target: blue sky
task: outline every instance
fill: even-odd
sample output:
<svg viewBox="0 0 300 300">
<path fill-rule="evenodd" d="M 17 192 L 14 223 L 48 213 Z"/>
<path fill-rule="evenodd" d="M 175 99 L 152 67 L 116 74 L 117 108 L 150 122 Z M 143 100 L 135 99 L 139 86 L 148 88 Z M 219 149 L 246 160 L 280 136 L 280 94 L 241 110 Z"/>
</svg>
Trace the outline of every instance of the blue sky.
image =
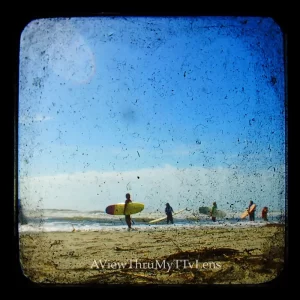
<svg viewBox="0 0 300 300">
<path fill-rule="evenodd" d="M 124 201 L 125 192 L 131 192 L 133 200 L 145 203 L 145 210 L 158 210 L 168 200 L 174 207 L 207 205 L 216 200 L 222 208 L 244 209 L 251 198 L 261 206 L 267 205 L 276 209 L 283 208 L 285 199 L 285 134 L 283 36 L 279 26 L 270 18 L 206 17 L 95 17 L 91 18 L 52 19 L 34 20 L 25 27 L 20 40 L 19 137 L 19 196 L 27 207 L 84 209 L 104 209 L 107 205 Z"/>
</svg>

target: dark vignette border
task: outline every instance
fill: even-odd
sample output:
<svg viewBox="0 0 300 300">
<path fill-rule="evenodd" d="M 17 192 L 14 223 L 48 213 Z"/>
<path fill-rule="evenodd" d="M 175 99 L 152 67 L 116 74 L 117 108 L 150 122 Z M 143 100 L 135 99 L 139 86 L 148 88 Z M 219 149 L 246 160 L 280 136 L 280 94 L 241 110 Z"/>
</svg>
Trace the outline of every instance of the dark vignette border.
<svg viewBox="0 0 300 300">
<path fill-rule="evenodd" d="M 24 276 L 21 269 L 19 261 L 19 244 L 17 224 L 18 224 L 17 185 L 18 171 L 18 80 L 20 35 L 28 23 L 35 19 L 43 18 L 70 17 L 116 16 L 128 15 L 133 15 L 142 16 L 146 15 L 163 16 L 199 16 L 203 15 L 216 16 L 253 16 L 272 17 L 281 28 L 284 34 L 285 66 L 285 71 L 286 75 L 285 82 L 286 88 L 285 92 L 286 96 L 285 102 L 286 112 L 286 153 L 288 153 L 289 136 L 288 127 L 289 122 L 288 113 L 288 77 L 289 72 L 288 67 L 288 53 L 289 23 L 292 16 L 284 8 L 280 7 L 277 12 L 257 11 L 253 10 L 235 11 L 228 10 L 176 11 L 117 11 L 113 10 L 104 12 L 102 11 L 95 12 L 69 11 L 54 11 L 22 12 L 22 14 L 13 13 L 10 20 L 9 35 L 9 55 L 11 82 L 12 99 L 8 101 L 11 120 L 10 142 L 12 143 L 12 166 L 10 173 L 13 182 L 9 200 L 11 232 L 10 244 L 11 272 L 10 284 L 19 288 L 39 288 L 50 287 L 33 283 Z M 279 288 L 288 288 L 289 259 L 289 250 L 290 232 L 289 223 L 291 210 L 288 184 L 290 176 L 289 161 L 290 157 L 286 155 L 286 208 L 289 213 L 286 213 L 286 240 L 285 267 L 281 274 L 277 278 L 270 282 L 259 286 L 205 286 L 204 289 L 225 289 L 256 288 L 260 289 Z M 129 289 L 137 289 L 154 288 L 147 286 L 139 287 L 117 286 L 99 286 L 99 288 L 114 289 L 118 288 L 121 292 Z M 200 287 L 195 287 L 175 286 L 175 292 L 179 289 L 187 288 L 192 289 L 197 289 Z M 154 290 L 158 288 L 170 291 L 170 286 L 157 286 Z M 64 288 L 76 288 L 76 286 L 67 286 Z M 49 286 L 52 288 L 58 288 L 62 286 Z M 91 286 L 84 286 L 85 289 Z"/>
</svg>

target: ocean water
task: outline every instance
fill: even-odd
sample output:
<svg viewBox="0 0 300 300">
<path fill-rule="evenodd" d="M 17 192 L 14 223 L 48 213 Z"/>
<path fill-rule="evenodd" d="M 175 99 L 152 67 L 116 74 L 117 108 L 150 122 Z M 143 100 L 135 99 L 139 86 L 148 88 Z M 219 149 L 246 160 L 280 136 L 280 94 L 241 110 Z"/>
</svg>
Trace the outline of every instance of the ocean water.
<svg viewBox="0 0 300 300">
<path fill-rule="evenodd" d="M 126 231 L 127 227 L 124 216 L 111 216 L 102 211 L 85 211 L 67 210 L 46 209 L 40 210 L 24 211 L 26 223 L 18 223 L 18 228 L 19 232 L 71 232 L 75 229 L 77 231 L 101 231 L 105 230 Z M 268 221 L 262 220 L 257 212 L 255 222 L 250 222 L 248 218 L 241 220 L 238 214 L 227 213 L 226 217 L 213 222 L 208 216 L 197 213 L 193 213 L 186 211 L 174 216 L 174 224 L 167 224 L 165 220 L 153 224 L 149 224 L 150 220 L 156 219 L 165 216 L 161 213 L 139 213 L 132 216 L 134 223 L 131 227 L 137 230 L 174 230 L 174 228 L 221 227 L 238 227 L 261 226 L 268 224 L 275 224 L 284 223 L 281 212 L 273 212 L 268 214 Z"/>
</svg>

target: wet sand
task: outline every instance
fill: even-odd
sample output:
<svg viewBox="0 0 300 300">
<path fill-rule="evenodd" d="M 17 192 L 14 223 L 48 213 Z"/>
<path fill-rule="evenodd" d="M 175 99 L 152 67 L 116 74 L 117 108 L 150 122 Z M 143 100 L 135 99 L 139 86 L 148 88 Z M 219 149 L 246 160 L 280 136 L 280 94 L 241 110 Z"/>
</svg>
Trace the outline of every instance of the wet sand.
<svg viewBox="0 0 300 300">
<path fill-rule="evenodd" d="M 73 285 L 81 285 L 85 284 L 98 285 L 122 284 L 127 285 L 160 285 L 181 284 L 188 285 L 227 284 L 256 284 L 268 282 L 278 277 L 284 267 L 285 235 L 285 229 L 283 225 L 270 225 L 242 228 L 184 228 L 137 230 L 129 232 L 125 230 L 117 231 L 60 232 L 38 233 L 20 233 L 20 260 L 23 273 L 33 282 L 38 284 Z"/>
</svg>

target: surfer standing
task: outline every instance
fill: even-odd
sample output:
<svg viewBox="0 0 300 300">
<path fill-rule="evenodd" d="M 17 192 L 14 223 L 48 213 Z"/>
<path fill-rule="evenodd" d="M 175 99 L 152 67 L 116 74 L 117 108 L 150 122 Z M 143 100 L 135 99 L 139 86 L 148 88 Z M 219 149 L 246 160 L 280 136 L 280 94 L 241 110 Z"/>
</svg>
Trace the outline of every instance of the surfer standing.
<svg viewBox="0 0 300 300">
<path fill-rule="evenodd" d="M 262 217 L 264 221 L 268 221 L 268 216 L 267 218 L 268 211 L 268 207 L 264 207 L 262 211 Z"/>
<path fill-rule="evenodd" d="M 211 213 L 212 221 L 215 222 L 216 220 L 217 205 L 216 202 L 213 202 L 213 207 L 212 205 Z"/>
<path fill-rule="evenodd" d="M 132 228 L 131 227 L 132 222 L 131 217 L 132 216 L 128 215 L 125 214 L 127 205 L 129 205 L 127 204 L 132 202 L 133 201 L 129 198 L 131 197 L 129 193 L 127 193 L 126 196 L 125 204 L 124 209 L 125 220 L 128 227 L 128 230 L 129 232 Z"/>
<path fill-rule="evenodd" d="M 255 219 L 255 207 L 250 213 L 250 210 L 251 206 L 255 203 L 251 200 L 249 204 L 248 210 L 249 214 L 249 219 L 250 221 L 254 221 Z"/>
<path fill-rule="evenodd" d="M 169 203 L 166 203 L 165 214 L 166 212 L 167 218 L 167 223 L 168 225 L 170 221 L 173 225 L 174 224 L 173 221 L 173 217 L 172 213 L 174 212 L 172 207 L 171 207 Z"/>
</svg>

